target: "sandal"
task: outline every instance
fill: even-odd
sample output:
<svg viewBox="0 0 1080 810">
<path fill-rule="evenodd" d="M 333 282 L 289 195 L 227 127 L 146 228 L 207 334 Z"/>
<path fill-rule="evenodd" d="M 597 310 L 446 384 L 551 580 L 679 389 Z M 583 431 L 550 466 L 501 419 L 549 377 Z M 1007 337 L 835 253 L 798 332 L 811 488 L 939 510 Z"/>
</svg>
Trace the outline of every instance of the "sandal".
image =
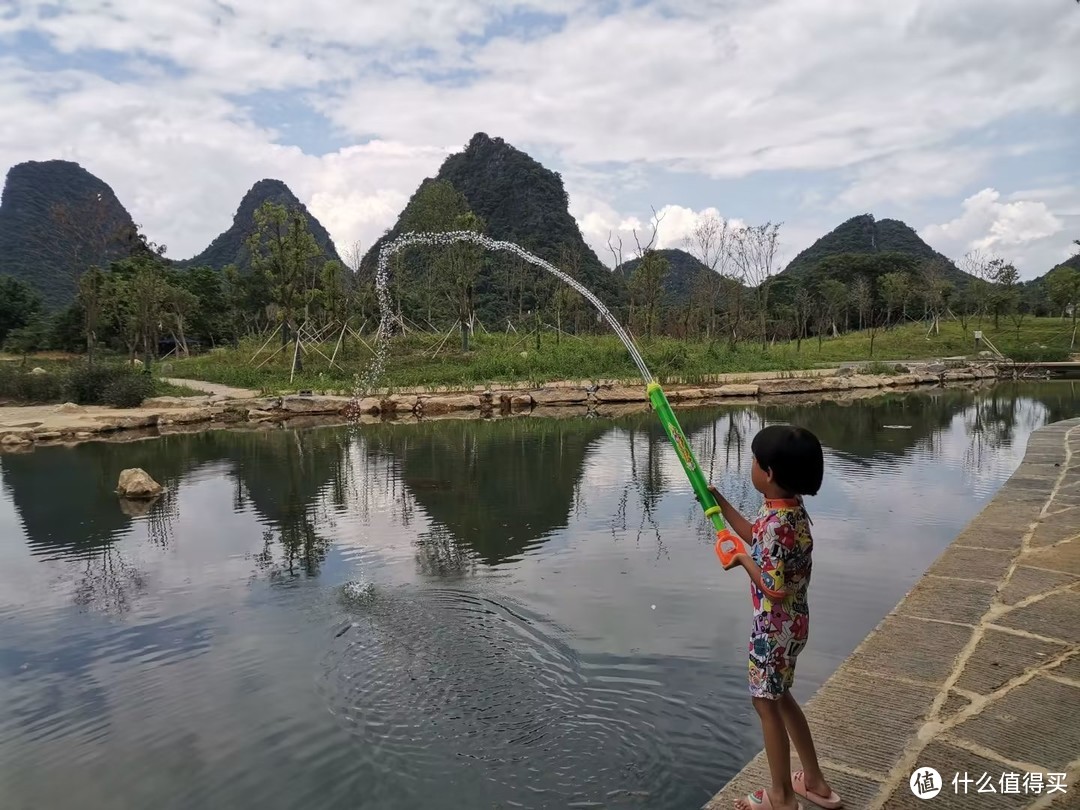
<svg viewBox="0 0 1080 810">
<path fill-rule="evenodd" d="M 745 802 L 755 808 L 762 808 L 762 810 L 773 810 L 773 806 L 769 797 L 767 790 L 763 789 L 758 789 L 745 797 Z M 797 810 L 802 810 L 802 805 L 796 801 L 796 806 Z"/>
<path fill-rule="evenodd" d="M 821 795 L 813 792 L 807 789 L 804 782 L 805 776 L 804 771 L 800 770 L 792 774 L 792 783 L 795 793 L 810 802 L 826 810 L 837 810 L 843 806 L 842 801 L 838 794 L 834 791 L 827 797 Z"/>
</svg>

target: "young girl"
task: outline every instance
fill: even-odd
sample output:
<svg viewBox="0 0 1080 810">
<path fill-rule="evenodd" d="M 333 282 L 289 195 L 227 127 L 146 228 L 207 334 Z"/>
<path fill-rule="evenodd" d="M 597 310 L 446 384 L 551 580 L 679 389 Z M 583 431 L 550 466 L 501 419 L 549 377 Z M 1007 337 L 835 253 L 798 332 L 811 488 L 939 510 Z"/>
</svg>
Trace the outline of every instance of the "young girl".
<svg viewBox="0 0 1080 810">
<path fill-rule="evenodd" d="M 752 441 L 752 483 L 764 497 L 764 503 L 752 525 L 717 491 L 710 487 L 730 528 L 752 547 L 751 556 L 741 555 L 737 558 L 751 579 L 754 618 L 749 647 L 749 688 L 761 723 L 772 784 L 736 801 L 737 810 L 760 808 L 800 809 L 796 794 L 828 810 L 842 806 L 840 798 L 830 787 L 820 769 L 807 721 L 790 691 L 796 660 L 808 637 L 809 612 L 807 599 L 813 543 L 802 495 L 816 495 L 823 479 L 823 453 L 818 439 L 806 429 L 780 425 L 763 428 Z M 804 769 L 791 774 L 789 737 L 799 756 Z M 767 591 L 779 595 L 770 599 Z"/>
</svg>

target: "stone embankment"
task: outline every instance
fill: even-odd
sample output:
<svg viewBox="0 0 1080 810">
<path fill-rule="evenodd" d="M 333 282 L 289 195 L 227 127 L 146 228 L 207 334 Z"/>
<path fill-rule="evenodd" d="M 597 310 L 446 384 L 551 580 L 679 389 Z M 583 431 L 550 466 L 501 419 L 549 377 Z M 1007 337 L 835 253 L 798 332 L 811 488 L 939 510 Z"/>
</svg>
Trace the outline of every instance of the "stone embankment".
<svg viewBox="0 0 1080 810">
<path fill-rule="evenodd" d="M 163 397 L 146 400 L 140 408 L 125 410 L 72 405 L 0 408 L 0 450 L 25 450 L 42 443 L 72 443 L 124 432 L 148 434 L 186 431 L 224 425 L 272 426 L 284 422 L 293 425 L 331 418 L 377 421 L 392 419 L 487 418 L 531 413 L 612 416 L 648 407 L 644 386 L 625 382 L 584 382 L 529 389 L 513 386 L 453 392 L 395 392 L 355 400 L 347 396 L 297 395 L 264 397 L 217 394 L 200 397 Z M 927 366 L 898 368 L 895 374 L 867 375 L 848 370 L 793 376 L 778 376 L 746 382 L 664 386 L 672 405 L 767 402 L 775 398 L 848 398 L 873 395 L 888 390 L 952 384 L 967 384 L 996 376 L 993 367 L 950 368 Z"/>
</svg>

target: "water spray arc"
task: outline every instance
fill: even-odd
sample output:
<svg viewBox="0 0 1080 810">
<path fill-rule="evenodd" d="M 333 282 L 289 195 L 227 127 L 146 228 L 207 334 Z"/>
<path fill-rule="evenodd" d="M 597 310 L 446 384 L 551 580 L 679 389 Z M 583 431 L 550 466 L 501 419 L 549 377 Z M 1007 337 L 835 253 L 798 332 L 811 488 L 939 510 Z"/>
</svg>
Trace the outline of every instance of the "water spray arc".
<svg viewBox="0 0 1080 810">
<path fill-rule="evenodd" d="M 387 243 L 380 249 L 375 278 L 376 293 L 381 316 L 376 342 L 375 357 L 362 382 L 358 380 L 354 395 L 355 399 L 372 389 L 382 373 L 392 330 L 393 311 L 388 288 L 390 257 L 411 246 L 446 246 L 467 241 L 489 250 L 508 252 L 558 278 L 586 298 L 606 321 L 627 349 L 645 383 L 649 399 L 677 455 L 705 516 L 710 519 L 717 533 L 715 549 L 725 568 L 733 567 L 735 554 L 747 552 L 745 545 L 727 526 L 687 440 L 660 385 L 651 374 L 631 336 L 596 296 L 579 282 L 546 261 L 511 242 L 495 240 L 473 231 L 452 231 L 435 233 L 406 233 Z"/>
</svg>

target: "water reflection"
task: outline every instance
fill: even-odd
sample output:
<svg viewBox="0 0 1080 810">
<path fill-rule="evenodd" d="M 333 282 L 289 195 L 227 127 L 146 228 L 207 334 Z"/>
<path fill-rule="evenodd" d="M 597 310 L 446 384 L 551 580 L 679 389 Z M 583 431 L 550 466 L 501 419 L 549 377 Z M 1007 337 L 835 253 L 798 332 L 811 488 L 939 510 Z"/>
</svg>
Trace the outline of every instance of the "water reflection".
<svg viewBox="0 0 1080 810">
<path fill-rule="evenodd" d="M 433 570 L 460 568 L 459 553 L 448 548 L 447 543 L 460 544 L 486 566 L 514 560 L 559 529 L 565 528 L 573 506 L 585 458 L 591 445 L 613 426 L 597 419 L 550 420 L 523 418 L 480 423 L 454 420 L 424 423 L 404 428 L 393 425 L 366 426 L 359 437 L 367 454 L 386 463 L 386 470 L 405 484 L 401 496 L 415 502 L 432 524 L 429 541 L 432 547 L 429 562 Z"/>
<path fill-rule="evenodd" d="M 744 696 L 746 582 L 720 573 L 709 548 L 709 531 L 659 424 L 648 411 L 613 420 L 521 418 L 292 431 L 215 432 L 0 456 L 0 702 L 0 788 L 5 808 L 238 806 L 352 808 L 506 805 L 547 808 L 588 801 L 609 807 L 697 806 L 758 747 L 758 732 Z M 800 663 L 800 697 L 813 690 L 893 605 L 1016 466 L 1031 429 L 1078 413 L 1076 383 L 901 393 L 852 402 L 685 409 L 678 416 L 709 478 L 747 510 L 757 505 L 747 477 L 750 439 L 765 422 L 797 421 L 818 433 L 829 457 L 825 487 L 811 505 L 820 542 L 814 580 L 815 640 Z M 113 493 L 120 469 L 146 468 L 168 491 L 144 512 L 126 507 Z M 892 521 L 905 525 L 902 544 L 882 528 Z"/>
</svg>

